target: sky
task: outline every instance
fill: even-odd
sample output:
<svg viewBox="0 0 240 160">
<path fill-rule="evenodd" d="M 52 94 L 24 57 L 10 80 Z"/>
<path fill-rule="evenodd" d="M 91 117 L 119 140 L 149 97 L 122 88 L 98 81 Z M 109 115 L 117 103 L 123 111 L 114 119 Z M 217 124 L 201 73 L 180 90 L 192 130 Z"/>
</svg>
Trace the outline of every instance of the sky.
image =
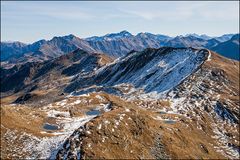
<svg viewBox="0 0 240 160">
<path fill-rule="evenodd" d="M 173 1 L 169 2 L 165 1 L 154 1 L 150 2 L 142 1 L 100 1 L 102 2 L 86 1 L 69 2 L 63 1 L 40 1 L 36 2 L 32 1 L 13 1 L 5 2 L 1 1 L 1 41 L 19 41 L 29 43 L 42 39 L 48 40 L 55 36 L 62 36 L 64 35 L 73 34 L 81 38 L 84 38 L 92 36 L 101 36 L 110 33 L 114 33 L 126 30 L 133 34 L 136 34 L 140 32 L 150 32 L 156 34 L 163 34 L 171 36 L 184 35 L 189 33 L 206 34 L 212 36 L 218 36 L 229 33 L 239 33 L 239 2 L 237 1 L 224 2 L 198 1 L 183 1 L 179 2 Z"/>
</svg>

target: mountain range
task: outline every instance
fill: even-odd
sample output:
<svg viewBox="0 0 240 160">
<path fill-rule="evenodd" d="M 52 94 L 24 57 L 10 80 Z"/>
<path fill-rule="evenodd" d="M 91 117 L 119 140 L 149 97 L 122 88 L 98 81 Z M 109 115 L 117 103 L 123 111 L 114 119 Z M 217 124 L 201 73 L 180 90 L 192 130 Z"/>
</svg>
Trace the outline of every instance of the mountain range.
<svg viewBox="0 0 240 160">
<path fill-rule="evenodd" d="M 150 159 L 219 159 L 223 158 L 230 159 L 239 159 L 239 153 L 239 76 L 239 61 L 229 59 L 207 49 L 187 48 L 162 47 L 158 48 L 147 48 L 142 51 L 131 51 L 123 56 L 116 59 L 103 53 L 88 52 L 79 48 L 69 53 L 41 62 L 29 62 L 22 64 L 18 64 L 11 68 L 1 68 L 1 159 L 97 159 L 101 158 L 112 159 L 135 159 L 139 158 Z"/>
<path fill-rule="evenodd" d="M 48 40 L 41 40 L 31 44 L 26 44 L 19 42 L 1 42 L 0 88 L 1 116 L 1 159 L 239 159 L 240 152 L 239 139 L 239 125 L 240 121 L 239 106 L 239 34 L 212 37 L 194 34 L 172 37 L 147 33 L 141 33 L 134 35 L 126 31 L 110 34 L 100 37 L 93 37 L 81 39 L 73 35 L 58 37 Z"/>
<path fill-rule="evenodd" d="M 104 53 L 113 58 L 117 58 L 122 56 L 133 50 L 137 51 L 141 51 L 147 48 L 157 48 L 165 46 L 168 47 L 183 47 L 206 48 L 218 52 L 224 56 L 228 58 L 239 60 L 239 34 L 228 34 L 218 37 L 210 37 L 206 35 L 189 34 L 185 36 L 181 36 L 171 37 L 164 35 L 147 33 L 147 32 L 134 35 L 126 31 L 124 31 L 117 33 L 113 33 L 100 37 L 95 36 L 83 39 L 77 37 L 71 34 L 66 36 L 59 37 L 55 37 L 50 40 L 40 40 L 31 44 L 26 44 L 19 42 L 1 42 L 1 61 L 3 66 L 5 66 L 17 63 L 22 63 L 36 61 L 43 61 L 51 59 L 59 56 L 65 54 L 72 52 L 78 48 L 82 49 L 88 52 L 99 52 Z M 227 51 L 230 49 L 230 52 Z"/>
</svg>

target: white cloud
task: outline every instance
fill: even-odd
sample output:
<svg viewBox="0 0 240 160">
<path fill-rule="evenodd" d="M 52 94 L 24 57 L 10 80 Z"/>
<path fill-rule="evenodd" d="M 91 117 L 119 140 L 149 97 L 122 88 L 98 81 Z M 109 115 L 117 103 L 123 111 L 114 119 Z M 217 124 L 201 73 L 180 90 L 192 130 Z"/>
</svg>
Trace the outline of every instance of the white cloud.
<svg viewBox="0 0 240 160">
<path fill-rule="evenodd" d="M 208 20 L 213 21 L 218 20 L 222 21 L 229 20 L 238 20 L 239 18 L 239 4 L 236 2 L 167 2 L 169 3 L 163 2 L 155 2 L 155 5 L 149 6 L 148 7 L 146 2 L 146 7 L 135 5 L 137 6 L 126 7 L 124 6 L 118 9 L 125 14 L 128 14 L 129 16 L 133 16 L 147 20 L 163 20 L 167 21 L 190 20 Z"/>
<path fill-rule="evenodd" d="M 59 3 L 48 3 L 44 2 L 34 3 L 23 2 L 19 3 L 20 2 L 17 2 L 13 3 L 5 3 L 2 7 L 3 10 L 2 13 L 5 17 L 17 17 L 15 18 L 25 17 L 36 16 L 40 16 L 48 18 L 54 18 L 68 20 L 79 20 L 90 19 L 95 18 L 95 17 L 94 13 L 91 13 L 87 10 L 78 6 L 71 5 L 67 5 L 65 6 Z"/>
<path fill-rule="evenodd" d="M 36 12 L 37 15 L 46 16 L 53 18 L 68 20 L 87 20 L 95 18 L 95 16 L 85 12 L 78 10 L 69 10 L 65 11 L 57 10 L 53 10 L 49 11 L 45 10 L 44 12 Z"/>
<path fill-rule="evenodd" d="M 174 21 L 177 20 L 185 20 L 191 17 L 192 15 L 192 13 L 187 11 L 184 11 L 178 12 L 178 14 L 175 13 L 175 11 L 146 11 L 130 10 L 123 10 L 121 11 L 127 14 L 134 15 L 134 16 L 142 18 L 146 20 L 155 20 L 153 19 L 166 20 Z"/>
</svg>

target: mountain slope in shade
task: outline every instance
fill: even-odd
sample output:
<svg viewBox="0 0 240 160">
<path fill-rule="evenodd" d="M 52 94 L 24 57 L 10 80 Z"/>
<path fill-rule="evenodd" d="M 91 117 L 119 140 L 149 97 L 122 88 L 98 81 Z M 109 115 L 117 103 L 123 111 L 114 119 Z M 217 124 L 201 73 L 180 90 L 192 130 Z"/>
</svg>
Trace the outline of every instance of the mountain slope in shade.
<svg viewBox="0 0 240 160">
<path fill-rule="evenodd" d="M 1 61 L 4 61 L 10 58 L 11 57 L 13 57 L 18 58 L 22 56 L 23 52 L 23 48 L 28 45 L 20 42 L 1 42 Z"/>
<path fill-rule="evenodd" d="M 185 37 L 183 36 L 178 36 L 168 41 L 164 44 L 164 46 L 173 47 L 193 47 L 198 48 L 203 46 L 206 42 L 205 40 L 192 36 Z"/>
<path fill-rule="evenodd" d="M 207 39 L 207 40 L 194 36 L 190 35 L 188 36 L 178 36 L 165 42 L 164 44 L 163 42 L 163 46 L 178 47 L 185 47 L 202 48 L 208 48 L 208 49 L 217 45 L 221 42 L 213 38 L 211 39 Z"/>
<path fill-rule="evenodd" d="M 213 47 L 214 47 L 220 43 L 221 43 L 221 42 L 213 38 L 209 39 L 208 39 L 206 44 L 204 46 L 209 49 Z"/>
<path fill-rule="evenodd" d="M 212 37 L 221 42 L 224 42 L 229 40 L 236 34 L 224 34 L 224 35 L 217 37 Z"/>
<path fill-rule="evenodd" d="M 73 52 L 59 57 L 54 59 L 42 62 L 31 62 L 8 69 L 1 68 L 1 96 L 9 95 L 10 94 L 16 92 L 28 91 L 33 89 L 42 89 L 47 88 L 51 89 L 55 88 L 60 90 L 67 82 L 73 78 L 72 76 L 81 76 L 89 74 L 98 68 L 107 63 L 111 61 L 111 58 L 101 54 L 95 53 L 89 53 L 84 51 L 80 49 L 78 49 Z"/>
<path fill-rule="evenodd" d="M 240 60 L 240 55 L 239 51 L 240 53 L 239 44 L 239 34 L 234 35 L 230 40 L 229 40 L 221 43 L 211 48 L 211 50 L 212 50 L 226 57 L 237 60 Z"/>
<path fill-rule="evenodd" d="M 83 49 L 86 51 L 90 52 L 94 52 L 95 50 L 90 47 L 85 41 L 73 35 L 69 35 L 67 36 L 59 37 L 55 37 L 49 41 L 43 40 L 38 41 L 32 44 L 22 46 L 21 49 L 21 57 L 15 58 L 14 56 L 10 56 L 6 59 L 4 60 L 9 60 L 11 64 L 12 63 L 23 63 L 28 61 L 29 62 L 36 62 L 48 60 L 62 55 L 65 54 L 72 52 L 78 48 Z M 4 52 L 3 55 L 9 55 L 9 53 L 11 52 Z"/>
</svg>

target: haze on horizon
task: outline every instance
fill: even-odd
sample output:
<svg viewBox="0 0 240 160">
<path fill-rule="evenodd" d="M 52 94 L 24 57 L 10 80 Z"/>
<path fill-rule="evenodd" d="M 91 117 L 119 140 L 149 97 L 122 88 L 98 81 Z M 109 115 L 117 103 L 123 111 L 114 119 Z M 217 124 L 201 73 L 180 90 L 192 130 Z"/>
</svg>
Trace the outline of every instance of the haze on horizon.
<svg viewBox="0 0 240 160">
<path fill-rule="evenodd" d="M 183 35 L 191 33 L 204 34 L 211 36 L 218 36 L 229 33 L 239 33 L 239 1 L 221 2 L 209 2 L 194 1 L 184 2 L 165 2 L 161 1 L 157 2 L 129 2 L 125 1 L 119 2 L 115 1 L 111 2 L 52 2 L 44 1 L 40 2 L 26 1 L 19 2 L 13 1 L 9 2 L 5 2 L 1 2 L 1 41 L 19 41 L 29 43 L 42 39 L 50 39 L 55 36 L 61 36 L 71 34 L 73 34 L 81 38 L 84 38 L 92 36 L 101 36 L 109 33 L 113 33 L 126 30 L 133 34 L 136 34 L 140 32 L 149 32 L 157 34 L 163 34 L 171 36 Z"/>
</svg>

